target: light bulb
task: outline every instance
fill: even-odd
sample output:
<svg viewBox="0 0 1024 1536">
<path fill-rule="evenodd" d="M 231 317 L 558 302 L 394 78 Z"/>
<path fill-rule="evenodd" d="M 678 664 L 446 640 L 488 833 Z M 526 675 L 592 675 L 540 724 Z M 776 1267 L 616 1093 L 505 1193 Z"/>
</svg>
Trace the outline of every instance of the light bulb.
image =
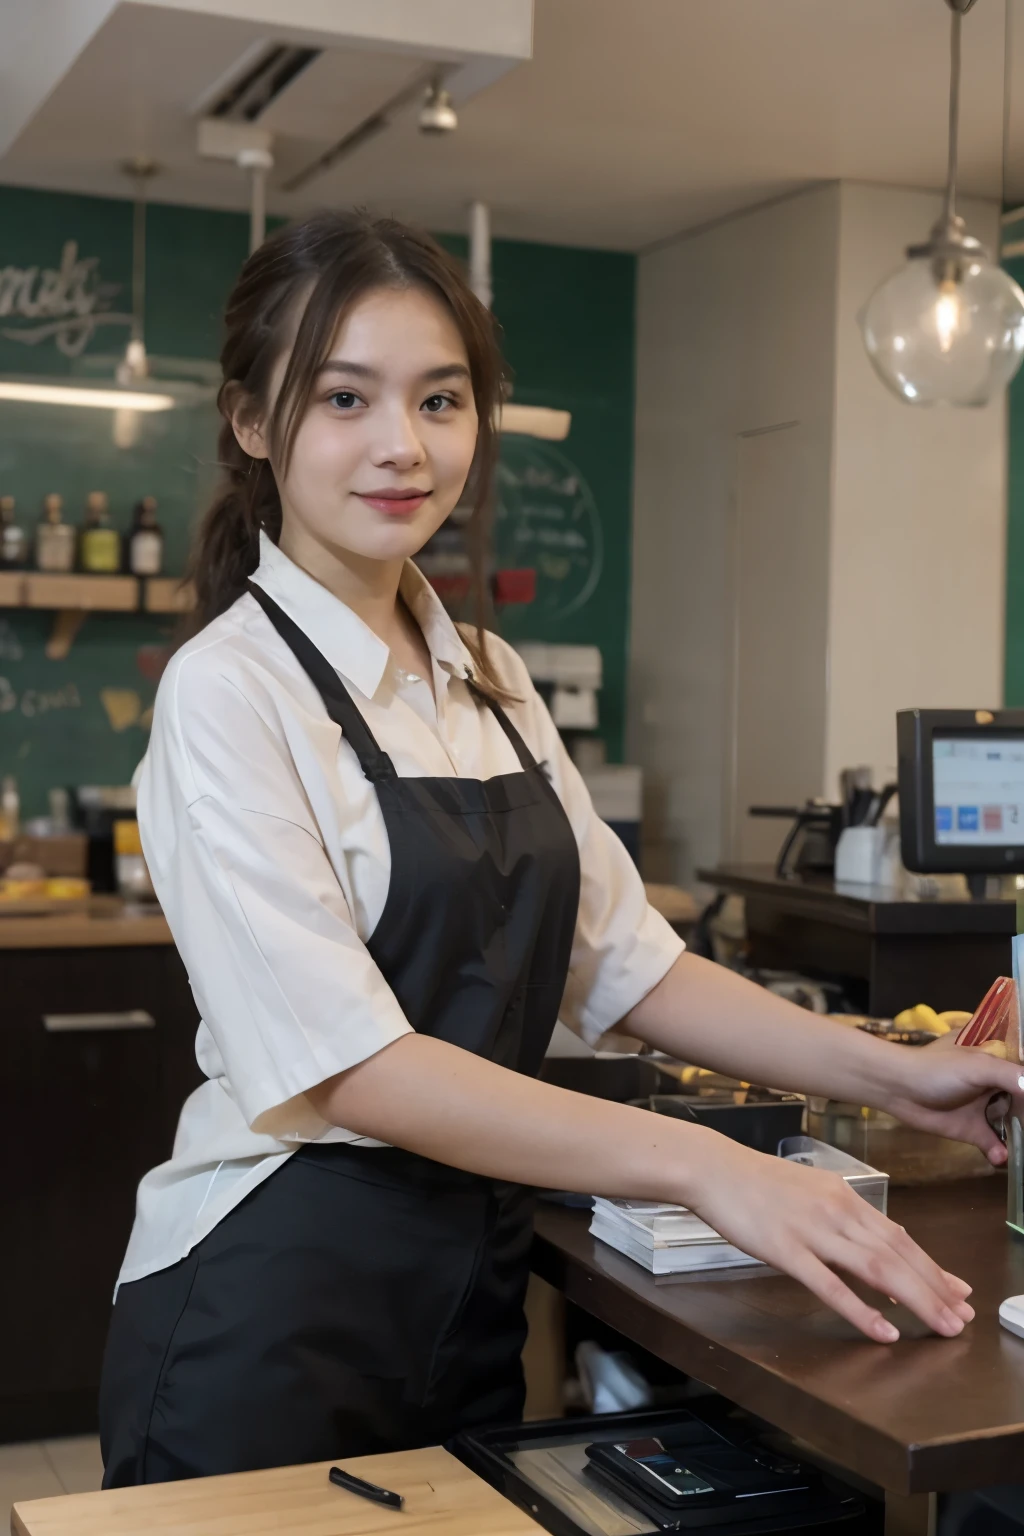
<svg viewBox="0 0 1024 1536">
<path fill-rule="evenodd" d="M 115 375 L 119 384 L 128 385 L 148 377 L 149 370 L 146 350 L 142 337 L 132 337 L 129 341 L 122 361 L 118 364 Z"/>
<path fill-rule="evenodd" d="M 961 406 L 982 406 L 1014 377 L 1024 359 L 1024 292 L 971 241 L 959 249 L 915 247 L 906 265 L 884 281 L 870 298 L 860 319 L 867 353 L 879 377 L 903 401 L 924 405 L 942 401 Z"/>
<path fill-rule="evenodd" d="M 944 353 L 950 352 L 959 330 L 961 321 L 960 304 L 956 282 L 945 278 L 939 285 L 939 294 L 935 306 L 935 322 L 940 351 Z"/>
</svg>

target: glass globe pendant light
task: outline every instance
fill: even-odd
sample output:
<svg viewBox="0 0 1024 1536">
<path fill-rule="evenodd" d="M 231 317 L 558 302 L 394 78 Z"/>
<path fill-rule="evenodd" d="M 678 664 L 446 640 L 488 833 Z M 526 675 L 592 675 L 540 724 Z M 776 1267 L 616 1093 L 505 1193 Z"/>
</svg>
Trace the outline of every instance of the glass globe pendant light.
<svg viewBox="0 0 1024 1536">
<path fill-rule="evenodd" d="M 867 353 L 879 377 L 900 399 L 918 406 L 944 402 L 959 406 L 982 406 L 1015 376 L 1024 358 L 1024 292 L 996 263 L 978 240 L 968 234 L 955 208 L 959 117 L 961 23 L 976 0 L 944 0 L 952 11 L 948 173 L 942 212 L 925 243 L 907 248 L 907 264 L 884 281 L 867 302 L 860 320 Z"/>
</svg>

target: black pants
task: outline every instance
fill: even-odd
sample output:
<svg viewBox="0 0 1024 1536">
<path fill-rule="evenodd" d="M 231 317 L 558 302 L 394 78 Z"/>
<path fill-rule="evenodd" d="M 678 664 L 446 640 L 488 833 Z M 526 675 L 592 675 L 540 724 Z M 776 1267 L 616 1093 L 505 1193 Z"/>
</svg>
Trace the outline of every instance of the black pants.
<svg viewBox="0 0 1024 1536">
<path fill-rule="evenodd" d="M 401 1151 L 335 1145 L 303 1148 L 247 1197 L 183 1261 L 119 1289 L 107 1345 L 99 1404 L 106 1488 L 439 1444 L 461 1428 L 520 1418 L 524 1392 L 520 1357 L 526 1331 L 523 1310 L 532 1229 L 530 1197 L 521 1189 L 465 1174 Z"/>
</svg>

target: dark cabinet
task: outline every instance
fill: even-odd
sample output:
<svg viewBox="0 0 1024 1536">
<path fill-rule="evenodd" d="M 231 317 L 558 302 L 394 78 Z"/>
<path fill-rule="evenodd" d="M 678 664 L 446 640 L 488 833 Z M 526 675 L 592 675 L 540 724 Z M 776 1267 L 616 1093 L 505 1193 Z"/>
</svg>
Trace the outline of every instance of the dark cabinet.
<svg viewBox="0 0 1024 1536">
<path fill-rule="evenodd" d="M 150 947 L 0 951 L 0 1154 L 3 1251 L 0 1278 L 0 1440 L 89 1431 L 95 1427 L 99 1372 L 115 1282 L 131 1227 L 137 1182 L 148 1169 L 170 1155 L 180 1105 L 201 1077 L 193 1055 L 197 1015 L 183 966 L 172 945 Z"/>
</svg>

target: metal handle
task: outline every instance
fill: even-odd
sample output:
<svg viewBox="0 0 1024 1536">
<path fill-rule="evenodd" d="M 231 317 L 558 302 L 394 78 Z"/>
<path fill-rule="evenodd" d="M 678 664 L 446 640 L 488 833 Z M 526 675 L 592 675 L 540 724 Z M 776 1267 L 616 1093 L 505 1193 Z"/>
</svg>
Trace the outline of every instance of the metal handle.
<svg viewBox="0 0 1024 1536">
<path fill-rule="evenodd" d="M 154 1028 L 156 1020 L 148 1011 L 135 1009 L 122 1012 L 104 1012 L 57 1014 L 44 1014 L 42 1020 L 45 1031 L 53 1033 L 133 1030 Z"/>
</svg>

